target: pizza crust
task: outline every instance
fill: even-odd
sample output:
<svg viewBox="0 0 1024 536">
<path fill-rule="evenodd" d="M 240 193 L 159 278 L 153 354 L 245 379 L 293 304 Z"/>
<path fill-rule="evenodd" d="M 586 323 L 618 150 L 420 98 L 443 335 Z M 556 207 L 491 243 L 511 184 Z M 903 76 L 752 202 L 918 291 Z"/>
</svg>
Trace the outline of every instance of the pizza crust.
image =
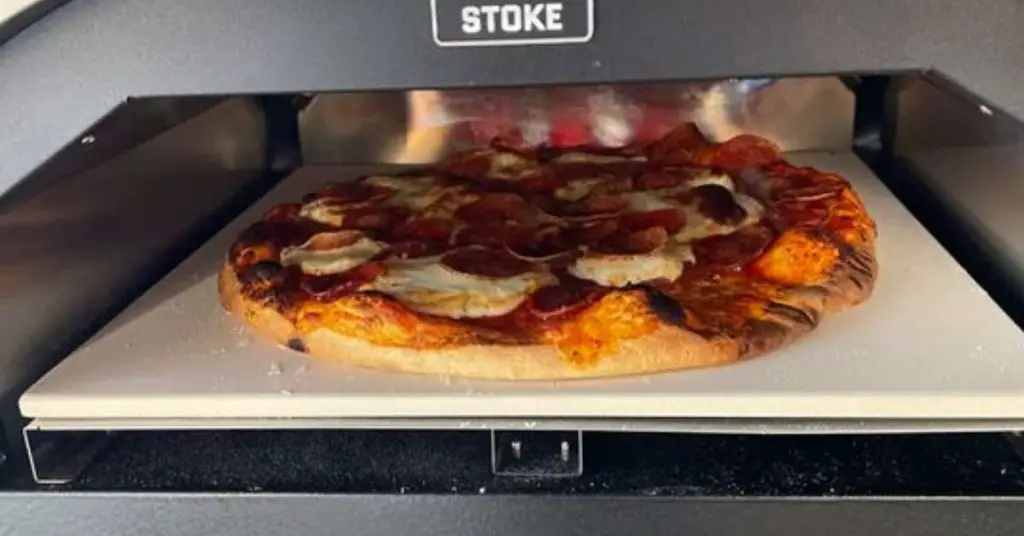
<svg viewBox="0 0 1024 536">
<path fill-rule="evenodd" d="M 591 366 L 582 367 L 571 364 L 562 358 L 555 347 L 544 345 L 501 346 L 497 345 L 474 345 L 437 349 L 417 349 L 379 346 L 323 328 L 300 336 L 291 322 L 278 312 L 246 297 L 232 267 L 226 262 L 218 275 L 218 283 L 221 300 L 226 309 L 238 316 L 259 333 L 289 347 L 319 357 L 337 359 L 358 366 L 404 372 L 499 380 L 554 380 L 635 375 L 688 368 L 714 366 L 735 361 L 740 357 L 740 345 L 733 341 L 720 338 L 709 340 L 694 333 L 666 325 L 651 335 L 619 342 L 617 350 L 604 356 Z"/>
<path fill-rule="evenodd" d="M 738 337 L 704 337 L 685 328 L 664 322 L 654 333 L 633 339 L 620 340 L 615 351 L 602 355 L 593 365 L 579 366 L 564 359 L 553 345 L 472 345 L 435 349 L 420 349 L 380 346 L 324 328 L 300 335 L 292 322 L 275 310 L 246 297 L 230 263 L 225 262 L 218 276 L 219 293 L 224 307 L 260 333 L 292 349 L 320 357 L 340 360 L 361 367 L 413 373 L 508 381 L 541 380 L 561 380 L 639 375 L 692 368 L 716 366 L 760 355 L 790 343 L 814 328 L 822 315 L 840 311 L 864 301 L 871 293 L 877 273 L 877 263 L 872 249 L 847 250 L 829 281 L 815 287 L 794 289 L 783 301 L 806 315 L 806 319 L 780 316 L 772 320 L 753 321 L 747 333 Z"/>
</svg>

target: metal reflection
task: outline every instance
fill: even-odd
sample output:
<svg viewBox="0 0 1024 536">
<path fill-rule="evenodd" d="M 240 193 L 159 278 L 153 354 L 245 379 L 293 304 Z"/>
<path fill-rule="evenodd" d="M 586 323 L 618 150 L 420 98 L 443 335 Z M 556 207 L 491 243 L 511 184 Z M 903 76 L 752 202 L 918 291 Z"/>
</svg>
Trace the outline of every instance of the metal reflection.
<svg viewBox="0 0 1024 536">
<path fill-rule="evenodd" d="M 694 120 L 709 138 L 722 141 L 740 133 L 753 133 L 772 139 L 788 151 L 848 147 L 852 137 L 853 94 L 835 77 L 727 80 L 713 83 L 633 84 L 503 89 L 424 90 L 401 92 L 323 94 L 315 96 L 299 117 L 305 162 L 309 164 L 392 163 L 430 163 L 460 149 L 484 144 L 496 137 L 515 138 L 532 144 L 617 146 L 654 139 L 682 123 Z"/>
</svg>

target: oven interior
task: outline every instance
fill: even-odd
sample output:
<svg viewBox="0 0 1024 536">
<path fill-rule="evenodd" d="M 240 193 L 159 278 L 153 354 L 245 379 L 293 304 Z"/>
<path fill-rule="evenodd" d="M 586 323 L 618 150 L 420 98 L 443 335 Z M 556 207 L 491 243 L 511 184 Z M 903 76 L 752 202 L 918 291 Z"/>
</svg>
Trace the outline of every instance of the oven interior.
<svg viewBox="0 0 1024 536">
<path fill-rule="evenodd" d="M 242 426 L 229 419 L 138 419 L 127 425 L 108 415 L 89 416 L 75 411 L 42 427 L 19 402 L 35 383 L 103 329 L 247 208 L 298 170 L 368 168 L 432 163 L 450 153 L 511 132 L 535 143 L 593 143 L 611 145 L 643 140 L 689 120 L 715 141 L 750 132 L 775 141 L 788 153 L 813 158 L 849 158 L 864 165 L 913 216 L 1019 332 L 1024 323 L 1024 137 L 1023 124 L 934 76 L 906 73 L 577 86 L 140 98 L 124 102 L 0 198 L 0 284 L 4 314 L 0 355 L 0 420 L 4 428 L 2 483 L 8 489 L 218 491 L 328 491 L 473 494 L 489 492 L 727 496 L 748 495 L 1012 495 L 1024 492 L 1024 472 L 1018 436 L 1024 417 L 1013 412 L 947 420 L 930 416 L 871 422 L 849 419 L 807 421 L 793 415 L 770 419 L 699 418 L 684 422 L 618 421 L 592 425 L 572 419 L 464 419 L 454 422 L 405 419 L 289 420 Z M 506 451 L 514 441 L 532 447 L 536 457 L 510 464 Z M 970 342 L 982 353 L 990 342 L 967 312 L 964 329 L 979 334 Z M 97 386 L 120 373 L 113 369 L 95 371 Z M 48 402 L 71 407 L 76 402 L 57 393 Z"/>
</svg>

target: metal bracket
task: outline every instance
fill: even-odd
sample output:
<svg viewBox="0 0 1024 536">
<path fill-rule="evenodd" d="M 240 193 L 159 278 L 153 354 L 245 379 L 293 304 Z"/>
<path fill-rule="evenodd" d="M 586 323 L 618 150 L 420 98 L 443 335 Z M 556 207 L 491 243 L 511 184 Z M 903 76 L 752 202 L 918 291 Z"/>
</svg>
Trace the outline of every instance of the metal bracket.
<svg viewBox="0 0 1024 536">
<path fill-rule="evenodd" d="M 559 478 L 580 476 L 583 471 L 583 435 L 581 430 L 568 432 L 556 431 L 491 430 L 491 461 L 492 473 L 497 476 L 534 477 Z"/>
<path fill-rule="evenodd" d="M 39 484 L 50 485 L 66 484 L 74 480 L 88 464 L 107 444 L 112 433 L 105 431 L 57 431 L 41 430 L 30 425 L 23 428 L 23 436 L 31 470 L 34 481 Z"/>
</svg>

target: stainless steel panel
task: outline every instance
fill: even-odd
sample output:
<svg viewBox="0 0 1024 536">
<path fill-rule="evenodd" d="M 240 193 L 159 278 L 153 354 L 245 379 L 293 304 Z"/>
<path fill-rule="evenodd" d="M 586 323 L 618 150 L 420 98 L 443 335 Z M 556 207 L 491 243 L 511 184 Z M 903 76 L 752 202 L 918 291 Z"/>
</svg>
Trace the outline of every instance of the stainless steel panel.
<svg viewBox="0 0 1024 536">
<path fill-rule="evenodd" d="M 978 102 L 971 97 L 948 85 L 942 85 L 919 76 L 902 78 L 897 82 L 896 151 L 903 152 L 928 148 L 974 146 L 1005 146 L 1024 143 L 1024 126 Z"/>
<path fill-rule="evenodd" d="M 60 351 L 107 308 L 125 298 L 123 294 L 171 247 L 180 242 L 200 219 L 214 212 L 261 172 L 265 133 L 261 111 L 249 100 L 235 99 L 224 103 L 83 174 L 64 179 L 14 205 L 0 215 L 0 341 L 0 395 L 16 393 L 61 358 Z"/>
<path fill-rule="evenodd" d="M 787 151 L 847 148 L 851 145 L 854 97 L 836 77 L 791 78 L 787 79 L 732 80 L 702 84 L 660 84 L 597 86 L 567 86 L 520 89 L 493 89 L 327 94 L 317 95 L 299 117 L 305 163 L 309 164 L 430 163 L 456 150 L 485 143 L 494 137 L 520 137 L 528 143 L 619 145 L 656 138 L 684 121 L 695 121 L 711 139 L 722 140 L 740 133 L 755 133 L 776 141 Z"/>
</svg>

